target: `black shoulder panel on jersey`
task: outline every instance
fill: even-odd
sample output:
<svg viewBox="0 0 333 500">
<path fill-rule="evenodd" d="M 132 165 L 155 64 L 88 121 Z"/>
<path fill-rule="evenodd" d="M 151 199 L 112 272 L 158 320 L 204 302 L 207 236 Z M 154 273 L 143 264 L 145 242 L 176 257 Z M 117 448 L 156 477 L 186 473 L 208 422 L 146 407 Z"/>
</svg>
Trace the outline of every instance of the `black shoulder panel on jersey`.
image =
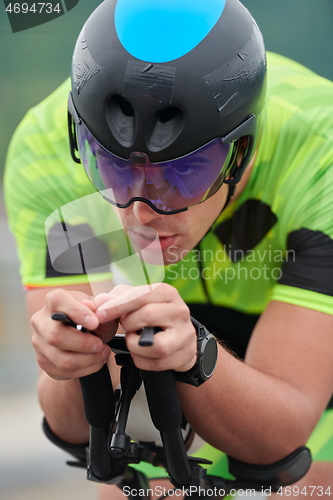
<svg viewBox="0 0 333 500">
<path fill-rule="evenodd" d="M 254 248 L 265 236 L 277 221 L 277 217 L 272 211 L 270 206 L 257 199 L 249 199 L 241 205 L 231 218 L 221 223 L 215 231 L 216 235 L 227 248 L 229 255 L 234 263 L 238 260 L 245 254 Z"/>
<path fill-rule="evenodd" d="M 105 272 L 109 271 L 110 261 L 110 256 L 108 250 L 107 245 L 93 234 L 91 227 L 87 224 L 66 227 L 64 224 L 56 223 L 51 229 L 48 235 L 48 246 L 46 258 L 46 278 L 65 277 L 65 276 L 85 274 L 89 269 L 89 273 L 102 272 L 101 267 L 106 266 Z M 68 234 L 73 242 L 73 246 L 70 246 Z"/>
<path fill-rule="evenodd" d="M 331 296 L 333 296 L 333 240 L 327 235 L 320 231 L 314 231 L 304 228 L 292 232 L 288 236 L 287 245 L 288 251 L 294 251 L 294 257 L 290 260 L 290 253 L 288 260 L 283 264 L 282 271 L 282 276 L 278 284 L 287 285 L 309 290 Z"/>
</svg>

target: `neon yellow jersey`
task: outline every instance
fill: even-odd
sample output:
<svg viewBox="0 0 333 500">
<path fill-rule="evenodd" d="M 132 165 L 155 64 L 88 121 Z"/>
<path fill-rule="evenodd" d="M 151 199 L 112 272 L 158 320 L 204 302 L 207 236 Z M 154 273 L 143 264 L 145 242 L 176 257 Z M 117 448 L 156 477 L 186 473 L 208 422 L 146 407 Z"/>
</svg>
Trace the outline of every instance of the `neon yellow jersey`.
<svg viewBox="0 0 333 500">
<path fill-rule="evenodd" d="M 223 316 L 228 309 L 254 318 L 251 326 L 272 299 L 333 314 L 333 83 L 315 74 L 307 68 L 279 55 L 268 53 L 268 87 L 263 128 L 253 169 L 246 187 L 237 199 L 231 203 L 215 222 L 200 244 L 179 262 L 171 264 L 164 269 L 166 282 L 176 287 L 183 298 L 190 306 L 193 315 L 211 330 L 215 331 L 200 314 L 204 306 L 221 308 Z M 11 229 L 16 238 L 23 284 L 27 287 L 56 286 L 89 282 L 85 272 L 61 273 L 53 268 L 46 244 L 45 221 L 54 211 L 73 201 L 95 192 L 81 165 L 74 162 L 70 156 L 67 129 L 67 101 L 70 84 L 69 79 L 43 102 L 29 111 L 14 134 L 8 153 L 5 175 L 5 197 Z M 318 457 L 325 460 L 332 456 L 333 433 L 323 433 L 320 426 L 315 430 L 323 444 L 314 443 Z M 110 271 L 105 268 L 95 274 L 95 281 L 111 278 Z M 76 223 L 88 227 L 90 214 L 83 215 Z M 324 415 L 320 425 L 326 425 L 333 419 L 330 411 L 330 416 Z M 331 438 L 331 444 L 323 441 L 323 434 Z"/>
<path fill-rule="evenodd" d="M 260 314 L 271 299 L 279 300 L 333 314 L 333 206 L 333 84 L 300 65 L 281 56 L 268 53 L 268 87 L 265 122 L 254 167 L 245 190 L 220 216 L 199 246 L 180 262 L 167 267 L 165 280 L 176 287 L 187 302 L 211 303 L 233 308 L 252 314 Z M 17 240 L 23 285 L 30 287 L 87 282 L 87 277 L 83 274 L 60 276 L 53 272 L 48 261 L 44 224 L 47 217 L 57 208 L 94 191 L 82 167 L 71 159 L 68 142 L 66 105 L 70 82 L 66 82 L 40 104 L 29 111 L 14 134 L 8 153 L 5 177 L 5 194 L 11 229 Z M 107 275 L 100 275 L 95 279 L 104 279 Z"/>
</svg>

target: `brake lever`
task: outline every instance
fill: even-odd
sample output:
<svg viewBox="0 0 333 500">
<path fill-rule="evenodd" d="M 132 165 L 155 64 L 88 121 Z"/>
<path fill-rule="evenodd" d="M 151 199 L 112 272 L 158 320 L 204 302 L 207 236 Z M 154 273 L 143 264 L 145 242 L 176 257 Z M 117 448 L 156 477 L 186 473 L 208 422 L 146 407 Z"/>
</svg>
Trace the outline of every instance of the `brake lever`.
<svg viewBox="0 0 333 500">
<path fill-rule="evenodd" d="M 154 334 L 162 330 L 160 327 L 145 327 L 136 332 L 140 335 L 139 346 L 152 346 L 154 341 Z M 65 325 L 70 326 L 84 333 L 89 333 L 95 335 L 95 332 L 86 328 L 81 325 L 77 324 L 68 317 L 65 313 L 59 312 L 54 312 L 51 317 L 53 320 L 58 321 Z"/>
<path fill-rule="evenodd" d="M 86 328 L 81 325 L 77 324 L 68 317 L 65 313 L 60 312 L 56 312 L 52 314 L 51 318 L 56 321 L 58 321 L 64 324 L 65 325 L 70 326 L 85 333 L 89 333 L 95 335 L 96 335 L 95 332 Z"/>
<path fill-rule="evenodd" d="M 154 342 L 154 334 L 162 330 L 161 329 L 160 327 L 144 327 L 140 330 L 136 332 L 140 335 L 139 345 L 142 346 L 152 346 Z"/>
</svg>

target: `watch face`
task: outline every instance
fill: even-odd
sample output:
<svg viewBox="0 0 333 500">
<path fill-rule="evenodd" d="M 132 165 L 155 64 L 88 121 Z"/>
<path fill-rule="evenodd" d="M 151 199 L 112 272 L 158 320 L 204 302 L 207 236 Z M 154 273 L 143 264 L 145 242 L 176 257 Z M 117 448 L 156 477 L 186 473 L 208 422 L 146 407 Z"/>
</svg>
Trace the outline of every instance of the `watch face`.
<svg viewBox="0 0 333 500">
<path fill-rule="evenodd" d="M 217 346 L 215 338 L 211 337 L 212 338 L 209 338 L 205 346 L 204 353 L 202 361 L 202 370 L 204 374 L 206 377 L 210 377 L 212 374 L 214 370 L 216 364 L 217 356 Z"/>
</svg>

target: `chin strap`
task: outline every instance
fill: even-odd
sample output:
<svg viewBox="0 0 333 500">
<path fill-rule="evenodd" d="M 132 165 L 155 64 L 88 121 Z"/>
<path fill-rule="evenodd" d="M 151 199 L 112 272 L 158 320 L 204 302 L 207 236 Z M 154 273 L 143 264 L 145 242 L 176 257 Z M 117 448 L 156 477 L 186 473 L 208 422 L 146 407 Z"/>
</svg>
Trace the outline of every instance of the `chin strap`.
<svg viewBox="0 0 333 500">
<path fill-rule="evenodd" d="M 220 213 L 222 213 L 226 208 L 230 202 L 231 199 L 234 194 L 236 186 L 236 184 L 229 184 L 228 187 L 228 194 L 224 205 Z"/>
</svg>

